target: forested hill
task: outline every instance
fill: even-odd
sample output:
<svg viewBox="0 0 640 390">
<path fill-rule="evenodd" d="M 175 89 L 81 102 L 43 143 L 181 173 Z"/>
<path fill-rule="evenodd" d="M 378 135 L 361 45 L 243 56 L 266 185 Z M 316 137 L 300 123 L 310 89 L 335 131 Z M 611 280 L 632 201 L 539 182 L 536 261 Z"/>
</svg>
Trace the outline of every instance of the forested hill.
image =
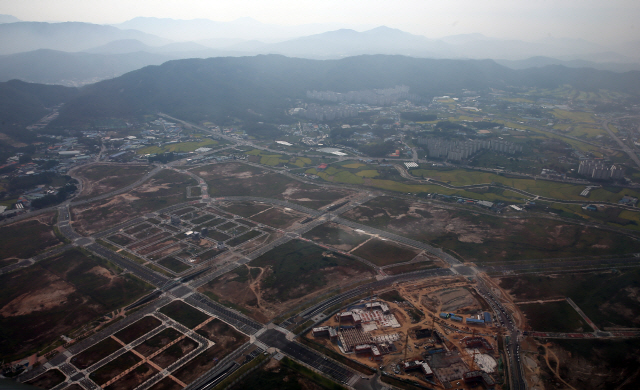
<svg viewBox="0 0 640 390">
<path fill-rule="evenodd" d="M 509 69 L 490 60 L 441 60 L 379 55 L 351 57 L 339 60 L 313 60 L 285 57 L 277 55 L 263 55 L 252 57 L 231 57 L 169 61 L 159 66 L 150 66 L 81 89 L 81 94 L 66 104 L 59 119 L 61 125 L 98 117 L 128 116 L 161 111 L 190 120 L 210 119 L 220 123 L 230 116 L 269 120 L 283 114 L 290 100 L 303 97 L 307 90 L 330 90 L 341 92 L 406 85 L 412 88 L 410 92 L 428 98 L 438 95 L 457 92 L 463 89 L 475 90 L 524 86 L 544 88 L 554 88 L 567 83 L 580 90 L 591 91 L 606 89 L 637 95 L 640 90 L 640 72 L 617 73 L 590 69 L 575 69 L 557 66 L 519 70 Z"/>
<path fill-rule="evenodd" d="M 5 125 L 17 125 L 24 126 L 32 124 L 40 119 L 49 113 L 48 108 L 70 100 L 78 94 L 78 89 L 54 85 L 48 85 L 28 83 L 16 80 L 0 83 L 0 124 Z"/>
</svg>

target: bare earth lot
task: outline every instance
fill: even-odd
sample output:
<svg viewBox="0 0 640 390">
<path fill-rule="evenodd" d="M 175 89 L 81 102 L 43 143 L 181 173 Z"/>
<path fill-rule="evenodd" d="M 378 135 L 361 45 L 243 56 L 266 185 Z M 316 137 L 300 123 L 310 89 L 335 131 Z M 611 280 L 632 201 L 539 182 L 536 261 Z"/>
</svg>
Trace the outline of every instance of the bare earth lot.
<svg viewBox="0 0 640 390">
<path fill-rule="evenodd" d="M 352 252 L 353 254 L 366 259 L 379 266 L 383 266 L 410 261 L 420 253 L 419 250 L 402 245 L 394 243 L 390 241 L 373 238 L 362 245 L 353 251 Z"/>
<path fill-rule="evenodd" d="M 375 273 L 371 268 L 354 259 L 333 253 L 313 244 L 297 240 L 294 240 L 273 249 L 248 264 L 218 278 L 202 287 L 203 292 L 213 299 L 233 306 L 259 321 L 266 321 L 291 308 L 312 296 L 317 296 L 333 288 L 358 280 L 372 277 Z"/>
<path fill-rule="evenodd" d="M 0 228 L 0 267 L 8 265 L 18 259 L 22 259 L 31 257 L 61 243 L 53 231 L 53 223 L 56 212 L 53 212 L 40 215 L 18 222 L 7 225 Z"/>
<path fill-rule="evenodd" d="M 156 175 L 139 187 L 129 192 L 115 196 L 111 198 L 72 208 L 73 219 L 73 226 L 80 234 L 91 234 L 100 231 L 124 221 L 168 206 L 186 201 L 186 187 L 198 184 L 191 177 L 169 170 L 164 170 Z"/>
<path fill-rule="evenodd" d="M 59 342 L 61 334 L 74 338 L 73 330 L 107 313 L 130 303 L 150 290 L 151 286 L 128 274 L 123 275 L 105 261 L 85 254 L 78 250 L 70 250 L 52 258 L 40 262 L 30 267 L 0 276 L 0 285 L 3 293 L 0 298 L 0 339 L 0 354 L 4 359 L 32 354 L 53 342 Z"/>
<path fill-rule="evenodd" d="M 82 191 L 78 198 L 88 198 L 110 192 L 119 188 L 125 187 L 135 182 L 151 169 L 148 165 L 138 165 L 96 164 L 83 166 L 73 172 L 74 176 L 78 177 L 82 182 Z"/>
<path fill-rule="evenodd" d="M 303 235 L 303 237 L 344 251 L 349 251 L 366 241 L 370 236 L 364 233 L 360 233 L 346 226 L 331 222 L 327 222 L 314 228 Z"/>
<path fill-rule="evenodd" d="M 622 234 L 540 217 L 530 218 L 507 218 L 461 210 L 448 206 L 381 196 L 372 200 L 344 214 L 344 217 L 364 224 L 383 229 L 421 241 L 430 243 L 451 251 L 467 261 L 478 262 L 569 257 L 584 255 L 622 254 L 640 251 L 640 243 Z"/>
<path fill-rule="evenodd" d="M 224 164 L 217 164 L 194 168 L 190 170 L 207 181 L 210 195 L 214 197 L 233 196 L 250 196 L 280 199 L 284 199 L 312 208 L 319 208 L 352 194 L 349 190 L 330 189 L 299 182 L 285 176 L 241 163 L 226 163 Z"/>
</svg>

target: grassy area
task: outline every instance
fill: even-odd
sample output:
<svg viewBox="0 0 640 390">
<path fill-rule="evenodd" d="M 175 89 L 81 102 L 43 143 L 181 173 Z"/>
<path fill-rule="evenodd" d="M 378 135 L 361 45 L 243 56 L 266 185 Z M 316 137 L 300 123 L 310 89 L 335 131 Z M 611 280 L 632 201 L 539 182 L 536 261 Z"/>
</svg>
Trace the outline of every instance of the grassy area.
<svg viewBox="0 0 640 390">
<path fill-rule="evenodd" d="M 137 150 L 136 154 L 155 154 L 173 152 L 183 153 L 188 152 L 192 152 L 201 147 L 211 147 L 219 144 L 219 142 L 215 140 L 209 139 L 205 139 L 198 142 L 195 141 L 167 144 L 161 147 L 155 146 L 151 146 L 143 148 Z"/>
<path fill-rule="evenodd" d="M 551 277 L 542 275 L 524 275 L 516 277 L 506 277 L 501 279 L 501 286 L 507 289 L 519 300 L 531 300 L 570 297 L 598 327 L 640 327 L 640 303 L 636 298 L 634 291 L 640 284 L 640 269 L 634 269 L 622 272 L 612 272 L 608 271 L 582 274 L 562 274 Z"/>
<path fill-rule="evenodd" d="M 635 240 L 623 234 L 546 218 L 534 217 L 523 219 L 502 218 L 498 216 L 476 213 L 472 211 L 447 209 L 390 197 L 378 197 L 344 214 L 344 217 L 370 226 L 382 229 L 455 252 L 455 255 L 467 260 L 482 263 L 488 261 L 561 258 L 566 257 L 636 253 L 640 250 L 640 244 Z M 409 213 L 410 206 L 418 208 L 415 213 Z"/>
<path fill-rule="evenodd" d="M 191 268 L 190 266 L 172 257 L 169 257 L 158 261 L 158 265 L 159 264 L 169 269 L 177 274 L 178 274 L 185 271 L 186 270 Z"/>
<path fill-rule="evenodd" d="M 392 264 L 406 262 L 414 258 L 420 252 L 417 250 L 387 241 L 381 240 L 377 238 L 373 238 L 354 251 L 353 254 L 366 259 L 379 266 L 384 266 Z"/>
<path fill-rule="evenodd" d="M 268 358 L 262 354 L 260 354 L 255 358 L 248 363 L 242 366 L 213 388 L 215 390 L 221 390 L 225 389 L 244 374 L 252 369 L 257 366 Z"/>
<path fill-rule="evenodd" d="M 83 369 L 87 368 L 106 357 L 112 353 L 120 349 L 122 345 L 113 339 L 109 337 L 78 354 L 71 359 L 72 364 L 79 369 Z"/>
<path fill-rule="evenodd" d="M 248 232 L 234 238 L 228 241 L 227 244 L 232 247 L 237 246 L 256 237 L 257 237 L 263 233 L 261 232 L 256 230 L 252 230 Z"/>
<path fill-rule="evenodd" d="M 138 356 L 131 352 L 127 352 L 101 367 L 97 370 L 89 375 L 89 378 L 98 384 L 101 385 L 123 372 L 134 365 L 141 360 Z"/>
<path fill-rule="evenodd" d="M 555 332 L 589 332 L 594 331 L 573 308 L 570 304 L 564 301 L 518 305 L 519 309 L 523 312 L 531 329 L 536 331 Z"/>
<path fill-rule="evenodd" d="M 55 234 L 53 230 L 55 226 L 51 223 L 44 223 L 37 220 L 28 220 L 28 221 L 13 223 L 6 226 L 0 227 L 0 258 L 5 259 L 13 257 L 22 258 L 29 258 L 51 247 L 61 243 L 61 241 Z M 43 220 L 52 220 L 54 213 L 50 213 L 40 217 Z"/>
<path fill-rule="evenodd" d="M 41 375 L 29 381 L 25 382 L 26 384 L 40 388 L 50 389 L 63 382 L 66 378 L 62 372 L 57 369 L 50 369 Z M 10 385 L 5 384 L 8 389 Z"/>
<path fill-rule="evenodd" d="M 560 119 L 568 120 L 572 122 L 585 122 L 592 123 L 596 122 L 596 121 L 592 113 L 583 112 L 579 111 L 570 111 L 555 109 L 553 111 L 553 115 Z"/>
<path fill-rule="evenodd" d="M 266 299 L 283 301 L 303 296 L 317 290 L 328 283 L 325 274 L 322 270 L 337 267 L 346 267 L 362 272 L 372 271 L 369 267 L 353 259 L 337 254 L 329 253 L 322 248 L 313 244 L 298 240 L 293 240 L 277 247 L 264 254 L 251 262 L 251 266 L 262 267 L 270 267 L 272 272 L 262 283 L 262 291 L 272 291 L 271 295 L 267 295 Z"/>
<path fill-rule="evenodd" d="M 121 330 L 114 335 L 116 337 L 125 343 L 130 343 L 135 340 L 154 329 L 158 327 L 162 323 L 154 317 L 150 316 L 146 316 L 141 319 Z"/>
<path fill-rule="evenodd" d="M 205 321 L 210 316 L 181 301 L 174 301 L 158 310 L 162 313 L 170 317 L 176 321 L 191 329 Z"/>
<path fill-rule="evenodd" d="M 369 235 L 357 232 L 334 223 L 329 222 L 315 227 L 303 235 L 304 238 L 311 239 L 317 242 L 327 245 L 338 247 L 346 246 L 349 250 L 362 243 L 370 237 Z"/>
<path fill-rule="evenodd" d="M 251 202 L 237 202 L 221 207 L 225 210 L 231 213 L 245 217 L 249 217 L 255 214 L 263 211 L 272 207 L 271 205 L 255 203 Z"/>
</svg>

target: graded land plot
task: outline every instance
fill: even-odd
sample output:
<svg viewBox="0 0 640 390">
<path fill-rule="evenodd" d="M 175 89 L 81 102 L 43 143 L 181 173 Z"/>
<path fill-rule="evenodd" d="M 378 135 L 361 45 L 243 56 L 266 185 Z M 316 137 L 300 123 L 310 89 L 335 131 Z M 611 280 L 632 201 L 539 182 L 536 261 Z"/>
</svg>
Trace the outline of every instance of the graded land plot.
<svg viewBox="0 0 640 390">
<path fill-rule="evenodd" d="M 596 325 L 601 328 L 612 327 L 640 327 L 640 302 L 638 298 L 640 279 L 640 270 L 636 269 L 618 272 L 607 271 L 577 274 L 539 275 L 525 275 L 499 278 L 500 286 L 514 298 L 516 303 L 520 301 L 542 300 L 571 298 Z"/>
<path fill-rule="evenodd" d="M 178 241 L 174 238 L 168 238 L 170 239 L 159 241 L 161 242 L 156 243 L 144 248 L 136 250 L 136 252 L 142 255 L 147 255 L 153 252 L 155 252 L 161 249 L 169 246 L 176 243 Z"/>
<path fill-rule="evenodd" d="M 227 222 L 221 225 L 217 226 L 217 229 L 226 232 L 238 226 L 238 225 L 230 221 Z"/>
<path fill-rule="evenodd" d="M 183 388 L 184 387 L 169 377 L 166 377 L 160 381 L 153 386 L 148 389 L 150 390 L 182 390 Z"/>
<path fill-rule="evenodd" d="M 164 369 L 196 348 L 198 345 L 195 341 L 188 337 L 186 337 L 172 345 L 150 360 L 159 366 Z"/>
<path fill-rule="evenodd" d="M 94 165 L 84 166 L 74 171 L 82 182 L 82 191 L 79 198 L 89 198 L 95 196 L 101 195 L 132 184 L 142 177 L 152 168 L 147 165 L 129 165 L 98 164 Z"/>
<path fill-rule="evenodd" d="M 79 369 L 84 369 L 89 367 L 95 363 L 108 356 L 112 353 L 122 348 L 122 345 L 112 338 L 108 337 L 100 342 L 85 350 L 75 356 L 70 360 L 72 364 Z"/>
<path fill-rule="evenodd" d="M 379 266 L 383 266 L 410 261 L 417 256 L 420 252 L 419 250 L 395 243 L 390 241 L 373 238 L 362 245 L 353 251 L 353 254 L 366 259 Z"/>
<path fill-rule="evenodd" d="M 196 258 L 197 263 L 198 262 L 205 261 L 213 258 L 217 256 L 221 253 L 225 251 L 224 249 L 220 249 L 214 248 L 199 254 Z"/>
<path fill-rule="evenodd" d="M 216 365 L 223 358 L 249 340 L 249 337 L 239 332 L 227 324 L 215 318 L 196 332 L 216 343 L 214 345 L 200 354 L 174 373 L 174 376 L 185 383 L 190 383 Z"/>
<path fill-rule="evenodd" d="M 134 389 L 146 381 L 159 371 L 148 363 L 144 363 L 120 378 L 104 389 L 107 390 L 125 390 Z"/>
<path fill-rule="evenodd" d="M 331 222 L 327 222 L 327 223 L 317 226 L 303 235 L 303 237 L 325 245 L 329 245 L 337 249 L 344 251 L 349 251 L 366 241 L 371 236 L 365 233 L 361 233 L 355 230 L 345 226 Z"/>
<path fill-rule="evenodd" d="M 528 326 L 531 330 L 547 332 L 591 332 L 593 330 L 571 306 L 567 301 L 561 300 L 562 301 L 539 303 L 530 303 L 517 305 L 519 309 L 527 319 Z"/>
<path fill-rule="evenodd" d="M 252 230 L 248 232 L 238 236 L 226 242 L 229 246 L 234 247 L 242 244 L 245 242 L 250 240 L 263 234 L 261 231 L 256 230 Z"/>
<path fill-rule="evenodd" d="M 153 154 L 173 152 L 182 153 L 188 152 L 192 152 L 199 148 L 204 147 L 212 148 L 220 144 L 220 141 L 207 138 L 205 138 L 200 141 L 191 141 L 175 143 L 170 143 L 165 145 L 161 147 L 155 146 L 150 146 L 136 150 L 136 154 Z"/>
<path fill-rule="evenodd" d="M 150 316 L 146 316 L 132 324 L 113 335 L 127 345 L 145 334 L 158 327 L 162 323 L 157 318 Z"/>
<path fill-rule="evenodd" d="M 135 238 L 141 240 L 139 239 L 144 239 L 148 237 L 150 237 L 162 231 L 163 230 L 157 227 L 153 227 L 151 228 L 143 231 L 134 235 Z"/>
<path fill-rule="evenodd" d="M 191 223 L 198 225 L 215 218 L 215 216 L 210 214 L 207 214 L 200 216 L 191 220 Z"/>
<path fill-rule="evenodd" d="M 223 223 L 228 220 L 222 218 L 218 218 L 220 217 L 215 216 L 215 218 L 206 222 L 203 223 L 197 226 L 196 229 L 200 229 L 204 227 L 210 227 L 208 228 L 214 227 Z"/>
<path fill-rule="evenodd" d="M 169 269 L 177 274 L 178 274 L 185 271 L 186 270 L 191 268 L 190 266 L 178 260 L 173 257 L 167 257 L 157 262 L 161 265 L 168 269 Z"/>
<path fill-rule="evenodd" d="M 169 255 L 173 254 L 182 250 L 188 247 L 188 244 L 182 243 L 178 243 L 180 244 L 173 245 L 162 249 L 158 252 L 148 256 L 148 258 L 154 261 L 156 261 Z"/>
<path fill-rule="evenodd" d="M 57 369 L 51 369 L 33 379 L 24 383 L 37 387 L 45 389 L 50 389 L 54 387 L 63 382 L 66 378 L 62 372 Z"/>
<path fill-rule="evenodd" d="M 0 297 L 0 332 L 3 336 L 0 340 L 0 356 L 4 358 L 30 355 L 53 343 L 62 345 L 61 334 L 74 338 L 82 334 L 74 334 L 85 324 L 134 301 L 153 289 L 150 285 L 129 274 L 124 274 L 112 264 L 76 249 L 72 249 L 61 254 L 8 274 L 0 275 L 0 283 L 2 290 Z"/>
<path fill-rule="evenodd" d="M 186 201 L 186 187 L 195 185 L 196 181 L 187 175 L 169 170 L 163 170 L 135 189 L 125 193 L 103 200 L 90 203 L 72 208 L 74 228 L 80 233 L 87 234 L 92 234 L 115 225 L 123 221 L 166 207 Z"/>
<path fill-rule="evenodd" d="M 3 261 L 13 259 L 23 259 L 31 257 L 61 243 L 54 232 L 54 219 L 57 213 L 53 212 L 36 216 L 25 220 L 0 227 L 0 257 Z"/>
<path fill-rule="evenodd" d="M 231 213 L 244 217 L 250 217 L 255 214 L 262 212 L 272 207 L 271 205 L 253 202 L 235 202 L 219 206 L 223 209 Z"/>
<path fill-rule="evenodd" d="M 107 237 L 107 240 L 111 241 L 113 243 L 122 246 L 126 246 L 130 244 L 135 240 L 122 234 L 118 233 Z"/>
<path fill-rule="evenodd" d="M 358 280 L 369 278 L 375 275 L 372 268 L 352 258 L 331 252 L 311 243 L 298 240 L 293 240 L 271 250 L 246 265 L 215 279 L 202 287 L 203 292 L 211 298 L 225 304 L 231 305 L 259 321 L 266 321 L 298 304 L 311 295 L 317 296 L 331 289 Z"/>
<path fill-rule="evenodd" d="M 176 300 L 161 308 L 159 311 L 185 326 L 192 329 L 206 320 L 209 316 L 203 312 L 181 301 Z"/>
<path fill-rule="evenodd" d="M 193 168 L 192 172 L 206 180 L 209 186 L 209 192 L 212 197 L 231 196 L 250 196 L 288 200 L 312 208 L 318 208 L 332 203 L 354 193 L 347 190 L 325 188 L 297 181 L 286 176 L 268 171 L 248 165 L 239 163 L 225 163 Z"/>
<path fill-rule="evenodd" d="M 183 334 L 173 328 L 166 328 L 156 335 L 146 340 L 141 344 L 136 347 L 135 350 L 146 357 L 150 355 L 164 347 L 171 342 L 175 340 Z"/>
<path fill-rule="evenodd" d="M 101 386 L 113 378 L 122 373 L 140 361 L 141 359 L 131 351 L 128 351 L 90 374 L 89 378 Z"/>
<path fill-rule="evenodd" d="M 265 365 L 252 372 L 235 385 L 229 388 L 231 390 L 254 389 L 269 390 L 311 390 L 338 389 L 342 387 L 316 373 L 309 370 L 296 370 L 291 368 L 286 363 L 289 359 L 285 358 L 281 360 L 288 359 L 285 362 L 272 359 Z"/>
<path fill-rule="evenodd" d="M 640 243 L 623 234 L 540 217 L 522 218 L 508 218 L 472 211 L 459 209 L 454 206 L 432 204 L 389 197 L 378 197 L 343 214 L 344 217 L 360 223 L 392 232 L 407 237 L 441 247 L 466 261 L 478 262 L 540 259 L 634 253 L 640 251 Z"/>
<path fill-rule="evenodd" d="M 251 220 L 276 228 L 285 229 L 293 225 L 293 223 L 306 217 L 309 215 L 287 208 L 274 207 L 250 218 Z"/>
<path fill-rule="evenodd" d="M 139 224 L 125 230 L 123 231 L 126 233 L 132 235 L 141 231 L 150 228 L 152 225 L 149 223 L 146 222 Z"/>
<path fill-rule="evenodd" d="M 172 234 L 168 232 L 163 232 L 147 238 L 143 240 L 138 241 L 128 247 L 130 249 L 135 251 L 136 250 L 143 247 L 167 237 L 170 237 Z"/>
</svg>

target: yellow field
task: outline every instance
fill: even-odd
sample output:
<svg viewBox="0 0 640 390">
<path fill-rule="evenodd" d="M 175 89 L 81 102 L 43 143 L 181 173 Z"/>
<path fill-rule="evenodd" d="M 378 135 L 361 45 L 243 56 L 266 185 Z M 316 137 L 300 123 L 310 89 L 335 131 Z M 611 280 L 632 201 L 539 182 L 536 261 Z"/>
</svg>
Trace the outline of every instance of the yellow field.
<svg viewBox="0 0 640 390">
<path fill-rule="evenodd" d="M 372 178 L 380 175 L 379 174 L 376 170 L 364 170 L 356 173 L 356 175 L 361 177 Z"/>
<path fill-rule="evenodd" d="M 355 169 L 365 166 L 366 166 L 365 164 L 357 163 L 351 163 L 349 164 L 343 165 L 344 168 Z"/>
<path fill-rule="evenodd" d="M 556 109 L 552 112 L 557 118 L 566 120 L 570 120 L 574 122 L 585 122 L 592 123 L 596 122 L 593 116 L 593 114 L 585 112 L 573 111 L 569 111 Z"/>
</svg>

